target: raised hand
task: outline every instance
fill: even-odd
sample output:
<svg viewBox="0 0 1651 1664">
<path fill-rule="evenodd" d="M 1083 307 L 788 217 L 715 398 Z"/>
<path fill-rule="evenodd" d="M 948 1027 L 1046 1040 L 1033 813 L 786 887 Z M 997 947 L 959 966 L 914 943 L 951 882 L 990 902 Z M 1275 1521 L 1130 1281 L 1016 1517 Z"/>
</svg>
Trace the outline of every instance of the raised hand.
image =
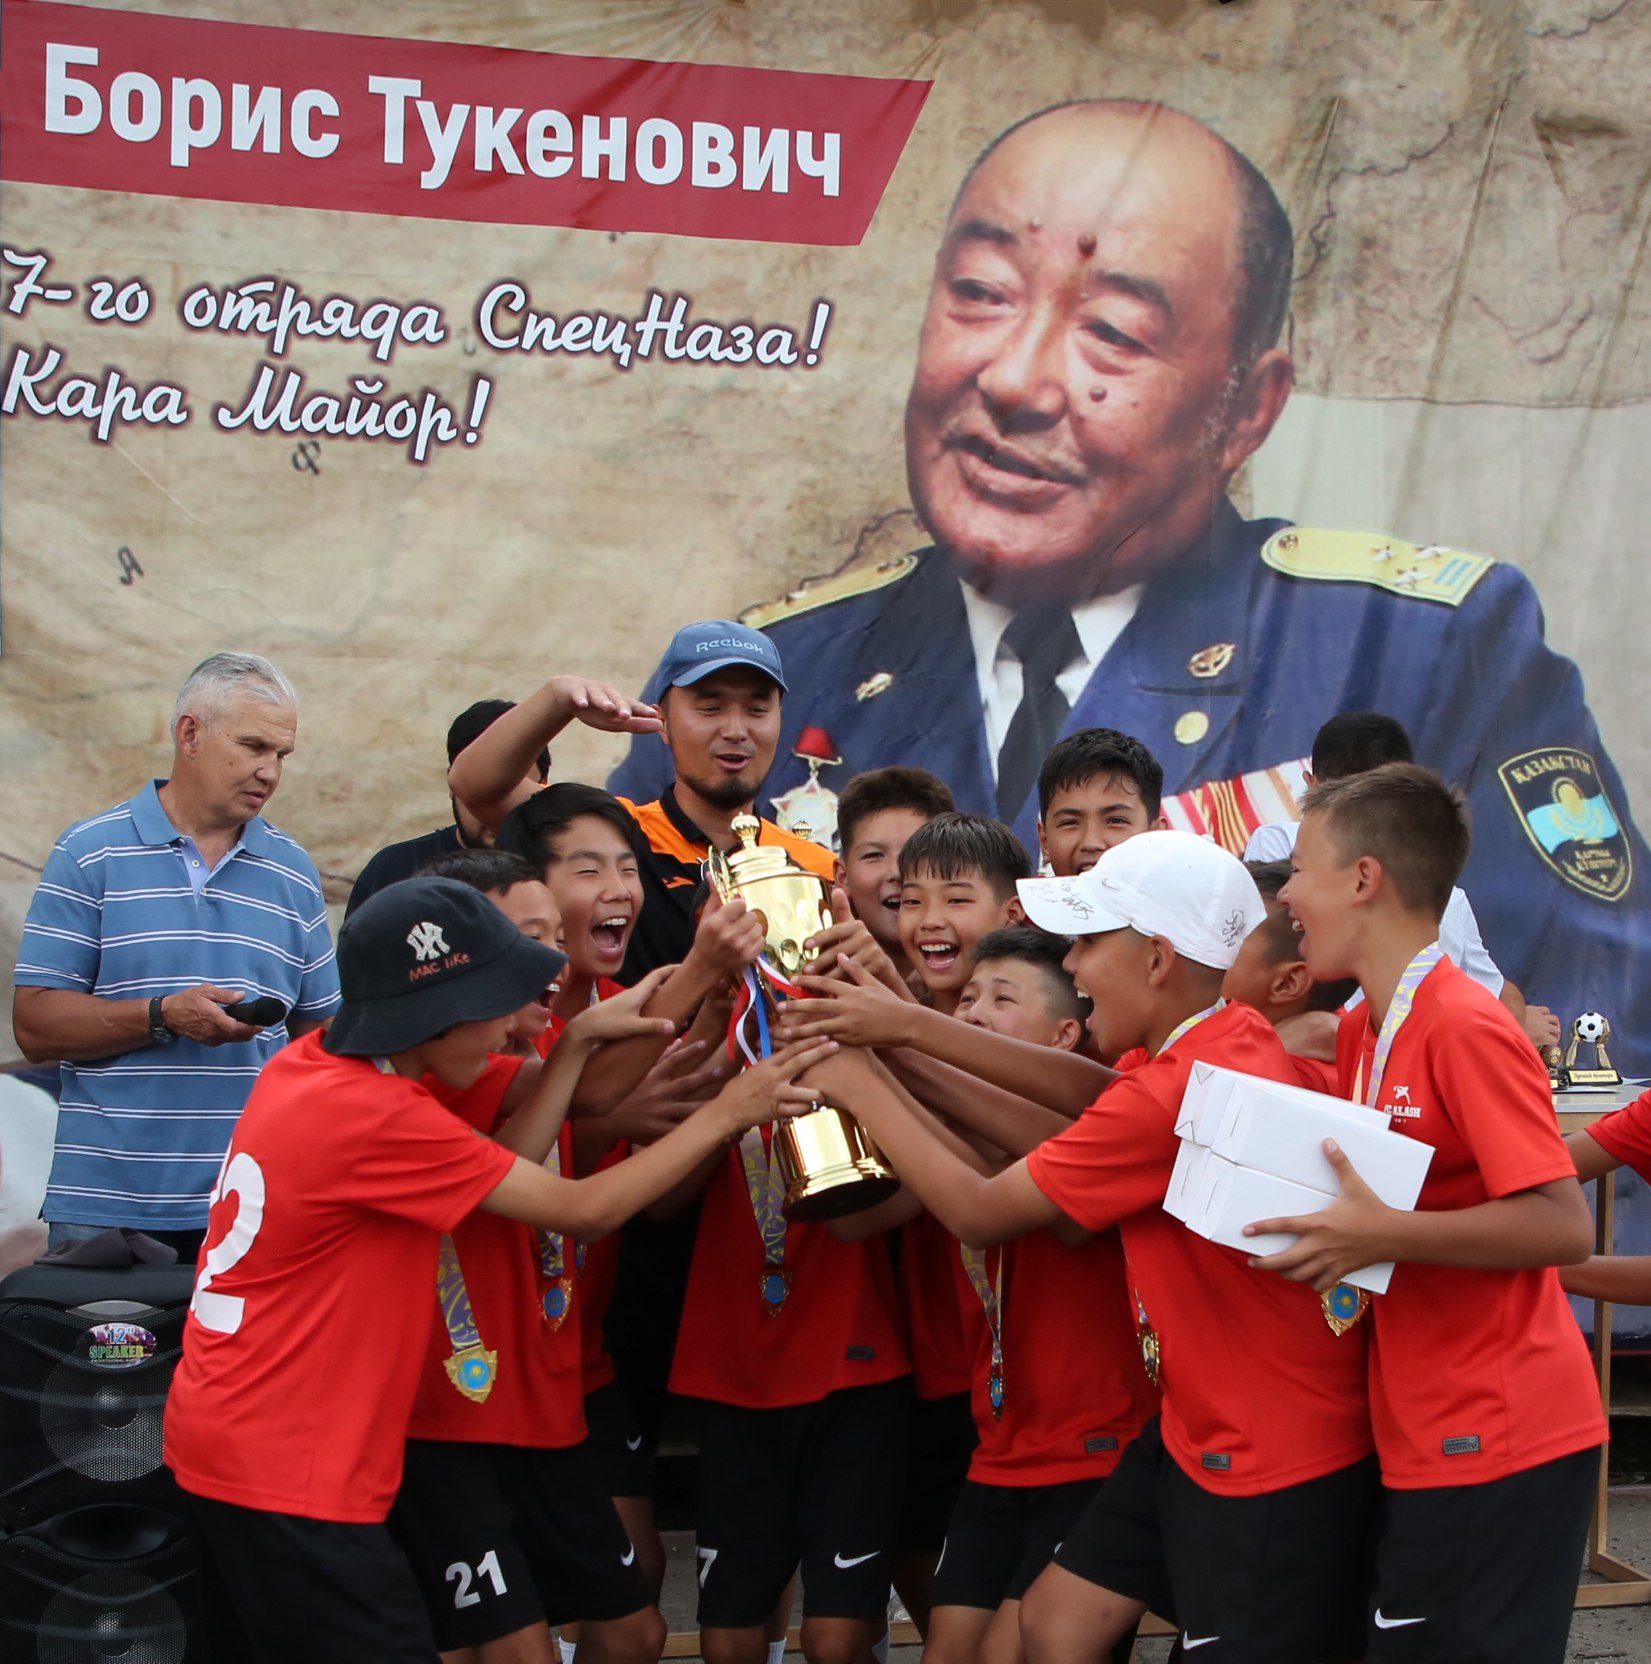
<svg viewBox="0 0 1651 1664">
<path fill-rule="evenodd" d="M 884 987 L 869 971 L 845 954 L 838 954 L 837 977 L 802 976 L 800 985 L 813 999 L 788 1002 L 781 1011 L 780 1038 L 789 1041 L 825 1036 L 852 1046 L 889 1046 L 905 1044 L 913 1005 Z"/>
<path fill-rule="evenodd" d="M 650 1018 L 642 1015 L 642 1009 L 678 966 L 665 966 L 657 968 L 623 993 L 588 1007 L 570 1020 L 563 1037 L 596 1044 L 642 1036 L 670 1035 L 675 1031 L 676 1023 L 668 1018 Z"/>
<path fill-rule="evenodd" d="M 575 719 L 601 731 L 632 733 L 659 733 L 663 726 L 657 707 L 632 698 L 609 684 L 574 675 L 561 675 L 551 679 L 551 686 L 566 719 Z"/>
<path fill-rule="evenodd" d="M 759 1064 L 744 1069 L 708 1104 L 706 1112 L 717 1114 L 731 1135 L 766 1122 L 807 1112 L 819 1103 L 818 1091 L 794 1083 L 797 1075 L 827 1059 L 838 1048 L 831 1040 L 814 1040 L 788 1045 Z"/>
</svg>

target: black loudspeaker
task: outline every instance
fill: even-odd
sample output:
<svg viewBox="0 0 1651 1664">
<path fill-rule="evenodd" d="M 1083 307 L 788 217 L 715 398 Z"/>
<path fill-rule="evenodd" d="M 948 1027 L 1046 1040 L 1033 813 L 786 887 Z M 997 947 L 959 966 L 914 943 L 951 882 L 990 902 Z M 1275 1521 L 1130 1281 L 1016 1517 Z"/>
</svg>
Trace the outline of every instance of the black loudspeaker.
<svg viewBox="0 0 1651 1664">
<path fill-rule="evenodd" d="M 31 1526 L 72 1507 L 116 1501 L 146 1504 L 177 1512 L 177 1491 L 162 1464 L 162 1423 L 167 1393 L 181 1352 L 182 1330 L 194 1278 L 193 1265 L 106 1270 L 29 1266 L 0 1281 L 0 1528 L 14 1530 Z"/>
<path fill-rule="evenodd" d="M 26 1268 L 0 1282 L 0 1531 L 0 1658 L 24 1664 L 198 1664 L 206 1659 L 197 1554 L 181 1495 L 162 1462 L 162 1421 L 194 1277 L 194 1266 L 108 1270 L 39 1266 Z"/>
<path fill-rule="evenodd" d="M 12 1664 L 208 1664 L 195 1546 L 178 1516 L 140 1505 L 113 1503 L 75 1508 L 0 1541 L 0 1657 Z"/>
</svg>

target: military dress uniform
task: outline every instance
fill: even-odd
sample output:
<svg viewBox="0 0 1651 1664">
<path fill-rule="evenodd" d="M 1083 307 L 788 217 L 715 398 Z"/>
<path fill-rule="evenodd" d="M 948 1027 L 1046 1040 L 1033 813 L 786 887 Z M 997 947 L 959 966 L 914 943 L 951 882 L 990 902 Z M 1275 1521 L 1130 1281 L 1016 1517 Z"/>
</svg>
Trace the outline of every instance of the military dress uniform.
<svg viewBox="0 0 1651 1664">
<path fill-rule="evenodd" d="M 1476 554 L 1241 517 L 1225 504 L 1205 537 L 1144 588 L 1136 611 L 1073 703 L 1062 732 L 1103 724 L 1139 737 L 1164 764 L 1167 818 L 1240 851 L 1257 824 L 1292 815 L 1315 732 L 1330 714 L 1381 709 L 1407 726 L 1421 760 L 1465 788 L 1475 817 L 1472 853 L 1462 879 L 1496 961 L 1527 993 L 1569 1017 L 1588 1008 L 1609 1014 L 1627 1073 L 1651 1073 L 1651 928 L 1645 842 L 1632 823 L 1622 781 L 1603 748 L 1575 666 L 1545 646 L 1539 601 L 1522 572 Z M 817 774 L 824 789 L 862 769 L 897 763 L 926 766 L 948 783 L 961 809 L 998 813 L 977 677 L 959 578 L 944 551 L 934 547 L 820 580 L 743 616 L 774 639 L 789 673 L 778 759 L 763 796 L 781 801 Z M 613 777 L 612 788 L 638 800 L 656 794 L 667 757 L 638 745 Z M 792 754 L 804 728 L 829 733 L 841 770 Z M 1035 850 L 1035 790 L 1013 816 L 1016 832 Z"/>
</svg>

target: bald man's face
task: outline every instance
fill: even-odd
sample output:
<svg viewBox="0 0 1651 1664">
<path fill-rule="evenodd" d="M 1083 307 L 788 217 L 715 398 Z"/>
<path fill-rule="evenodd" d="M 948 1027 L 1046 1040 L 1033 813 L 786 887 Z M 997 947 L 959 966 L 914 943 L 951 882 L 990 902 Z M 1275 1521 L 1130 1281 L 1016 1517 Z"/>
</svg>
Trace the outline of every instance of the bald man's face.
<svg viewBox="0 0 1651 1664">
<path fill-rule="evenodd" d="M 953 212 L 937 261 L 906 418 L 908 474 L 914 502 L 928 529 L 979 586 L 1012 602 L 1120 590 L 1143 580 L 1201 533 L 1232 472 L 1266 432 L 1234 434 L 1231 363 L 1239 242 L 1239 203 L 1228 156 L 1208 132 L 1187 118 L 1159 110 L 1149 117 L 1082 106 L 1043 117 L 1006 140 L 975 174 Z M 1277 403 L 1288 388 L 1287 359 L 1284 363 Z"/>
</svg>

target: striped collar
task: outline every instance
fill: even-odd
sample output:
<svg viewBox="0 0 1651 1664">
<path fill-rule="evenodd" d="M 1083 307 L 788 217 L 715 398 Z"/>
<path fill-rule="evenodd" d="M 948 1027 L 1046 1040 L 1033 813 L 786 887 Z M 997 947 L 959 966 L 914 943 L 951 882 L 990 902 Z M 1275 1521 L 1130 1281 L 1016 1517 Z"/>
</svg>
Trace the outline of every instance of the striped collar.
<svg viewBox="0 0 1651 1664">
<path fill-rule="evenodd" d="M 158 796 L 159 789 L 167 781 L 151 779 L 140 793 L 127 804 L 136 833 L 145 845 L 159 847 L 179 844 L 185 836 L 170 820 Z M 269 828 L 261 816 L 257 816 L 244 825 L 240 836 L 229 854 L 245 853 L 268 856 L 271 843 Z"/>
</svg>

